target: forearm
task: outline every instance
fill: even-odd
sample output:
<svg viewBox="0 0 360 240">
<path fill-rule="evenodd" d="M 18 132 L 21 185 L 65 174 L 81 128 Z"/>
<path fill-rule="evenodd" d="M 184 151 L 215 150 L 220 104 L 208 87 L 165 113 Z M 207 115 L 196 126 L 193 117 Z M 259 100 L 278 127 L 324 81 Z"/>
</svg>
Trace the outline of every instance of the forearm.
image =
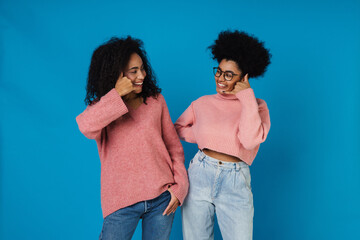
<svg viewBox="0 0 360 240">
<path fill-rule="evenodd" d="M 269 112 L 265 102 L 263 100 L 259 105 L 255 97 L 254 93 L 252 89 L 246 89 L 236 95 L 241 103 L 241 111 L 239 125 L 239 131 L 238 136 L 241 143 L 245 148 L 250 150 L 254 148 L 261 143 L 265 141 L 267 135 L 270 128 L 270 121 Z"/>
<path fill-rule="evenodd" d="M 125 104 L 120 96 L 115 89 L 113 89 L 102 97 L 99 102 L 98 102 L 93 105 L 88 106 L 83 113 L 76 117 L 77 122 L 80 130 L 87 138 L 94 139 L 98 138 L 101 134 L 101 130 L 113 121 L 117 119 L 123 115 L 128 112 L 128 110 Z"/>
</svg>

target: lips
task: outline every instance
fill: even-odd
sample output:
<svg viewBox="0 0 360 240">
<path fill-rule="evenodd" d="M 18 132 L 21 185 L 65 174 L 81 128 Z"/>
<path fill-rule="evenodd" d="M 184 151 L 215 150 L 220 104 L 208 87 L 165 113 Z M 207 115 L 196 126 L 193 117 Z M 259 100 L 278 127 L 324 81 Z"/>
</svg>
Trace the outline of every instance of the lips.
<svg viewBox="0 0 360 240">
<path fill-rule="evenodd" d="M 138 86 L 142 86 L 143 84 L 143 82 L 134 82 L 133 85 Z"/>
<path fill-rule="evenodd" d="M 219 88 L 226 88 L 228 86 L 223 84 L 222 84 L 218 82 L 217 85 Z"/>
</svg>

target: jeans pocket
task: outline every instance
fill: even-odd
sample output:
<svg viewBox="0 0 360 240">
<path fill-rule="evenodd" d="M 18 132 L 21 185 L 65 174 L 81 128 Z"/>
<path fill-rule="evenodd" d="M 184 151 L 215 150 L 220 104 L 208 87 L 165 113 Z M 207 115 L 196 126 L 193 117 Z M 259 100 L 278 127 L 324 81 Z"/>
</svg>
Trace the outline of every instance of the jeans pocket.
<svg viewBox="0 0 360 240">
<path fill-rule="evenodd" d="M 242 176 L 245 182 L 246 187 L 251 191 L 251 179 L 250 170 L 248 166 L 246 167 L 241 167 L 240 172 L 240 173 Z"/>
<path fill-rule="evenodd" d="M 189 181 L 192 182 L 190 181 L 194 182 L 196 178 L 199 173 L 200 170 L 201 172 L 201 165 L 199 161 L 197 160 L 199 159 L 194 158 L 190 164 L 189 168 L 188 169 L 188 173 Z"/>
<path fill-rule="evenodd" d="M 189 166 L 187 172 L 188 170 L 188 174 L 190 174 L 191 171 L 192 173 L 193 168 L 197 167 L 199 164 L 199 162 L 196 154 L 190 161 Z"/>
</svg>

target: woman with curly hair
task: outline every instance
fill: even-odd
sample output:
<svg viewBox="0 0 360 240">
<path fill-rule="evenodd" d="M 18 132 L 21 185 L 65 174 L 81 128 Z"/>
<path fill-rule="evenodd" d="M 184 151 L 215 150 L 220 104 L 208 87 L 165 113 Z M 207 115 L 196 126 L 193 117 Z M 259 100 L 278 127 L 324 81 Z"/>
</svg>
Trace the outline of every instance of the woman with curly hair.
<svg viewBox="0 0 360 240">
<path fill-rule="evenodd" d="M 131 239 L 140 219 L 142 219 L 142 229 L 143 239 L 154 240 L 169 239 L 174 213 L 179 205 L 183 202 L 188 190 L 188 180 L 184 162 L 183 150 L 181 144 L 171 120 L 164 98 L 161 94 L 141 41 L 130 37 L 124 38 L 113 38 L 95 50 L 92 57 L 88 76 L 87 91 L 85 102 L 88 106 L 76 119 L 80 130 L 87 138 L 96 140 L 101 163 L 101 200 L 104 220 L 100 239 Z"/>
<path fill-rule="evenodd" d="M 216 214 L 223 240 L 252 239 L 254 209 L 253 204 L 253 196 L 251 191 L 249 166 L 253 161 L 258 151 L 260 143 L 264 142 L 270 129 L 270 120 L 268 108 L 264 100 L 255 98 L 254 92 L 249 83 L 249 78 L 262 76 L 270 62 L 270 56 L 269 52 L 258 39 L 244 32 L 234 31 L 224 31 L 219 34 L 218 38 L 210 48 L 214 58 L 220 64 L 214 68 L 215 81 L 217 94 L 200 97 L 191 104 L 175 123 L 175 127 L 181 139 L 198 145 L 199 151 L 191 161 L 188 171 L 190 184 L 189 192 L 182 207 L 183 236 L 185 240 L 213 239 L 214 214 Z"/>
</svg>

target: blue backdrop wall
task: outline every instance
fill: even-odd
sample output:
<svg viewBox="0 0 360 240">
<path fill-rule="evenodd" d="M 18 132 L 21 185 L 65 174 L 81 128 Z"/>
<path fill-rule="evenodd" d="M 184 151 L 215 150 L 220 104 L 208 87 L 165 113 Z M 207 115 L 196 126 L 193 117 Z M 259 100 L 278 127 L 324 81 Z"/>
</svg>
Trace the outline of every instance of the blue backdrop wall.
<svg viewBox="0 0 360 240">
<path fill-rule="evenodd" d="M 86 78 L 92 52 L 97 46 L 111 37 L 131 35 L 143 40 L 174 122 L 191 102 L 202 95 L 215 93 L 212 67 L 217 66 L 206 49 L 223 29 L 239 29 L 254 34 L 266 43 L 274 58 L 264 78 L 250 80 L 256 96 L 267 101 L 270 111 L 272 126 L 267 141 L 262 144 L 258 155 L 251 167 L 255 209 L 254 228 L 254 239 L 360 239 L 360 128 L 360 94 L 360 2 L 355 0 L 329 1 L 304 0 L 300 1 L 261 0 L 251 1 L 142 1 L 86 1 L 82 0 L 62 1 L 41 1 L 1 0 L 0 5 L 0 97 L 1 101 L 0 136 L 0 239 L 97 239 L 102 223 L 100 200 L 100 164 L 95 142 L 87 139 L 78 131 L 75 118 L 85 107 L 84 103 Z M 176 212 L 171 239 L 182 239 L 180 211 Z M 197 146 L 184 143 L 187 166 Z M 141 232 L 138 227 L 133 239 L 141 239 Z M 215 239 L 222 239 L 217 227 Z"/>
</svg>

